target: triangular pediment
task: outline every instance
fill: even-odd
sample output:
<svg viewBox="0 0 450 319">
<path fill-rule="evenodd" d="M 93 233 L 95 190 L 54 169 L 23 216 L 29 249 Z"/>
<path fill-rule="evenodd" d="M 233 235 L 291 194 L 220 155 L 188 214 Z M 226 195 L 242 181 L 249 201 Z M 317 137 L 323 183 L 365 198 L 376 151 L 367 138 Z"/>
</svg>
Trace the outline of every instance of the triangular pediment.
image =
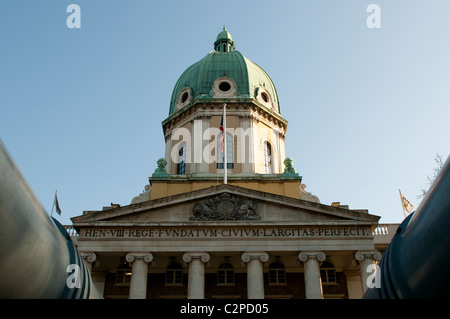
<svg viewBox="0 0 450 319">
<path fill-rule="evenodd" d="M 80 226 L 106 224 L 129 224 L 140 225 L 160 223 L 220 223 L 224 222 L 235 223 L 274 223 L 312 225 L 319 224 L 361 224 L 370 225 L 377 224 L 380 217 L 363 212 L 306 201 L 230 185 L 221 185 L 190 192 L 101 211 L 89 212 L 71 219 L 75 227 Z"/>
</svg>

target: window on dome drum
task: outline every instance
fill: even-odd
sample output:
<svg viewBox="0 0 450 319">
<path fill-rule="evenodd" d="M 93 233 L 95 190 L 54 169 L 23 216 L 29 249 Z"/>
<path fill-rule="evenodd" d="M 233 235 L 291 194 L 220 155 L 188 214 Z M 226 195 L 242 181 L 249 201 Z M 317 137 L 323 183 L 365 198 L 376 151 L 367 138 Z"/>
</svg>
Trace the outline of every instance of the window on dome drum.
<svg viewBox="0 0 450 319">
<path fill-rule="evenodd" d="M 271 146 L 269 142 L 265 141 L 264 144 L 264 163 L 265 173 L 267 174 L 271 174 L 273 173 L 272 160 L 272 150 Z"/>
<path fill-rule="evenodd" d="M 123 285 L 124 284 L 130 284 L 131 280 L 132 270 L 128 263 L 124 261 L 124 262 L 121 263 L 117 269 L 116 272 L 115 284 Z"/>
<path fill-rule="evenodd" d="M 262 93 L 261 94 L 261 98 L 262 98 L 264 102 L 268 103 L 269 102 L 269 98 L 267 94 L 264 92 Z"/>
<path fill-rule="evenodd" d="M 270 264 L 269 269 L 269 284 L 286 284 L 286 274 L 284 265 L 280 262 L 274 262 Z"/>
<path fill-rule="evenodd" d="M 189 96 L 188 92 L 184 92 L 181 97 L 181 103 L 185 103 Z"/>
<path fill-rule="evenodd" d="M 177 174 L 182 175 L 186 174 L 186 144 L 182 144 L 181 148 L 179 150 L 179 155 L 177 167 Z"/>
<path fill-rule="evenodd" d="M 226 262 L 221 264 L 218 268 L 217 275 L 217 283 L 220 284 L 234 284 L 234 271 L 233 266 L 229 263 Z"/>
<path fill-rule="evenodd" d="M 225 81 L 221 82 L 219 85 L 219 89 L 224 92 L 226 92 L 230 90 L 231 88 L 231 87 L 230 83 L 229 83 Z"/>
<path fill-rule="evenodd" d="M 332 263 L 326 261 L 324 262 L 323 262 L 320 268 L 320 272 L 322 283 L 325 284 L 336 283 L 336 272 L 334 267 Z"/>
<path fill-rule="evenodd" d="M 231 134 L 227 133 L 226 138 L 227 150 L 226 148 L 227 156 L 227 169 L 232 169 L 234 168 L 233 157 L 233 137 Z M 222 131 L 218 137 L 217 152 L 217 168 L 219 169 L 223 169 L 224 167 L 224 153 L 221 149 L 221 137 Z"/>
<path fill-rule="evenodd" d="M 165 283 L 168 284 L 183 284 L 183 269 L 182 267 L 179 263 L 175 262 L 171 262 L 166 269 L 166 278 Z"/>
</svg>

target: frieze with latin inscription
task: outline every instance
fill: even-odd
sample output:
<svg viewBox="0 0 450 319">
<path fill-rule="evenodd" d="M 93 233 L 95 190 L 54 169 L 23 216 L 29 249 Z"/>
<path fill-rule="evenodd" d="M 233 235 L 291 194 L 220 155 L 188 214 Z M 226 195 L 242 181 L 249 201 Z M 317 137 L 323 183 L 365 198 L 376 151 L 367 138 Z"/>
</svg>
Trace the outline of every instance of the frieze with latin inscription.
<svg viewBox="0 0 450 319">
<path fill-rule="evenodd" d="M 185 228 L 169 227 L 165 228 L 159 227 L 115 228 L 84 228 L 80 230 L 80 240 L 87 239 L 150 239 L 169 239 L 192 238 L 224 239 L 269 238 L 335 238 L 370 238 L 373 236 L 369 227 L 348 226 L 344 227 L 276 227 L 248 228 Z"/>
</svg>

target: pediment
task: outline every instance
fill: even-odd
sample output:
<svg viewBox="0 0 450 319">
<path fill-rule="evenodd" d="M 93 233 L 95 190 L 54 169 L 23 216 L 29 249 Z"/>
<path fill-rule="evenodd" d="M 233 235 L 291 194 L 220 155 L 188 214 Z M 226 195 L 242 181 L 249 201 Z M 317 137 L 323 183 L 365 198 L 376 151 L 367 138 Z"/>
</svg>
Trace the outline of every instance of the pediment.
<svg viewBox="0 0 450 319">
<path fill-rule="evenodd" d="M 322 224 L 363 224 L 370 225 L 377 224 L 380 217 L 363 212 L 311 202 L 230 185 L 221 185 L 182 194 L 115 208 L 102 211 L 90 212 L 71 219 L 75 227 L 84 225 L 103 224 L 127 224 L 140 225 L 160 223 L 188 224 L 197 223 L 280 223 L 309 225 Z"/>
</svg>

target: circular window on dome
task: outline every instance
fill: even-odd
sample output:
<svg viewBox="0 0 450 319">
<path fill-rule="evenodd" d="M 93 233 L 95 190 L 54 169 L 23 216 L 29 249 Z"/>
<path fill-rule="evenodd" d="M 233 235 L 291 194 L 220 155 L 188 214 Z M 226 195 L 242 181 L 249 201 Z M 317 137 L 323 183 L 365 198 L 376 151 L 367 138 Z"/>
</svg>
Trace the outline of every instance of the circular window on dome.
<svg viewBox="0 0 450 319">
<path fill-rule="evenodd" d="M 237 94 L 237 87 L 235 81 L 231 78 L 225 76 L 216 79 L 213 84 L 212 92 L 211 92 L 214 97 L 217 98 L 228 98 L 235 97 Z"/>
<path fill-rule="evenodd" d="M 184 92 L 181 97 L 181 103 L 185 103 L 187 100 L 189 96 L 189 93 L 188 92 Z"/>
<path fill-rule="evenodd" d="M 176 108 L 177 110 L 183 107 L 191 102 L 192 98 L 191 90 L 189 87 L 185 87 L 185 88 L 181 90 L 176 101 Z"/>
<path fill-rule="evenodd" d="M 259 102 L 267 107 L 272 108 L 273 108 L 271 96 L 269 92 L 263 87 L 258 87 L 256 97 Z"/>
<path fill-rule="evenodd" d="M 228 92 L 231 88 L 231 87 L 230 83 L 226 81 L 221 81 L 219 85 L 219 89 L 224 92 Z"/>
</svg>

